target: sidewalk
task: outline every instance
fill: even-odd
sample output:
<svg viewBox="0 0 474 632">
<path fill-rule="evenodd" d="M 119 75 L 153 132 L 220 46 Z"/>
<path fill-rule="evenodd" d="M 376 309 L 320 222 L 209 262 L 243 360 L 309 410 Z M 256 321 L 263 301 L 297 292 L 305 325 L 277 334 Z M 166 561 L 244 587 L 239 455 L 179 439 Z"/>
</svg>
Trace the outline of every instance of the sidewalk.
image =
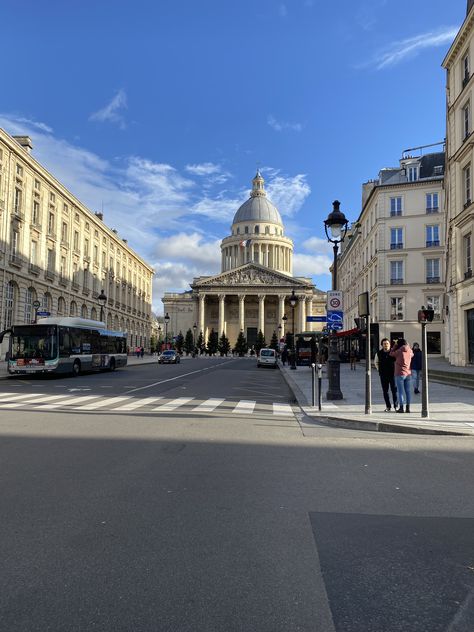
<svg viewBox="0 0 474 632">
<path fill-rule="evenodd" d="M 341 363 L 340 380 L 343 400 L 331 402 L 326 400 L 328 385 L 326 366 L 323 367 L 322 390 L 322 411 L 312 407 L 312 385 L 311 380 L 312 372 L 310 367 L 298 367 L 294 370 L 280 364 L 280 370 L 306 415 L 318 422 L 345 428 L 362 429 L 376 431 L 427 434 L 437 434 L 474 435 L 474 391 L 445 384 L 429 382 L 429 402 L 430 414 L 429 419 L 421 418 L 421 395 L 412 395 L 411 413 L 398 414 L 393 412 L 386 413 L 378 373 L 372 369 L 372 415 L 365 415 L 365 365 L 358 362 L 356 371 L 351 371 L 348 363 Z M 316 402 L 317 400 L 317 376 L 316 378 Z"/>
</svg>

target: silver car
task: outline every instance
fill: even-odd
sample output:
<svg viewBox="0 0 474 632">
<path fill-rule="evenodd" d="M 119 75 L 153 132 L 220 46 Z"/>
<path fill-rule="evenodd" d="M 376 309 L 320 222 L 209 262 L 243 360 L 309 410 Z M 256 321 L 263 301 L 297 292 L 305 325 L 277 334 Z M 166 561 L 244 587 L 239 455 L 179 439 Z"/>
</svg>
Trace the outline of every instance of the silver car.
<svg viewBox="0 0 474 632">
<path fill-rule="evenodd" d="M 172 363 L 176 364 L 180 363 L 180 357 L 178 353 L 176 351 L 172 350 L 166 350 L 161 353 L 161 354 L 158 359 L 158 363 L 161 364 L 168 363 Z"/>
<path fill-rule="evenodd" d="M 274 349 L 269 348 L 265 348 L 260 350 L 260 352 L 257 357 L 257 368 L 267 366 L 277 368 L 277 355 Z"/>
</svg>

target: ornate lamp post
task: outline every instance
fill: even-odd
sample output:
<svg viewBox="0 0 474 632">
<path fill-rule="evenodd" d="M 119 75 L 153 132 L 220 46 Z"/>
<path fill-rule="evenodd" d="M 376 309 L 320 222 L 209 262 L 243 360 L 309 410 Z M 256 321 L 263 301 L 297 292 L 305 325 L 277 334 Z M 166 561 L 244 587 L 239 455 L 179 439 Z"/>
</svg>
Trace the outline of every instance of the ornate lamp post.
<svg viewBox="0 0 474 632">
<path fill-rule="evenodd" d="M 345 216 L 340 210 L 340 201 L 333 201 L 333 210 L 324 222 L 326 236 L 329 242 L 333 244 L 334 257 L 332 283 L 332 289 L 337 291 L 337 256 L 339 243 L 343 242 L 347 231 L 348 221 Z M 329 400 L 336 400 L 344 398 L 340 388 L 340 362 L 337 347 L 337 338 L 334 330 L 331 330 L 329 339 L 328 374 L 329 383 L 326 397 Z"/>
<path fill-rule="evenodd" d="M 168 313 L 166 313 L 164 318 L 165 328 L 165 348 L 167 345 L 168 327 L 168 326 L 170 319 L 170 318 Z"/>
<path fill-rule="evenodd" d="M 107 297 L 105 294 L 103 288 L 97 299 L 100 305 L 100 321 L 104 322 L 104 307 L 106 303 L 107 299 Z"/>
<path fill-rule="evenodd" d="M 295 307 L 297 303 L 297 298 L 294 290 L 293 290 L 289 300 L 290 305 L 292 309 L 292 353 L 291 366 L 291 370 L 296 370 L 296 352 L 295 342 L 294 319 L 294 315 Z"/>
<path fill-rule="evenodd" d="M 160 325 L 158 327 L 158 343 L 159 349 L 161 352 L 161 337 L 162 329 Z"/>
</svg>

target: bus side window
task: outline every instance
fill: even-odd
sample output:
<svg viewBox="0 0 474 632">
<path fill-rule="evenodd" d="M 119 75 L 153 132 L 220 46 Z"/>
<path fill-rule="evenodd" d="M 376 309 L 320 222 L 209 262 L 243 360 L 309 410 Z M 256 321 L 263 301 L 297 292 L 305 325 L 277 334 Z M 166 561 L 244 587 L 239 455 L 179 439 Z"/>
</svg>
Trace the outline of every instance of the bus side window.
<svg viewBox="0 0 474 632">
<path fill-rule="evenodd" d="M 82 353 L 81 346 L 81 342 L 82 330 L 78 328 L 70 329 L 71 347 L 71 353 L 75 355 Z"/>
<path fill-rule="evenodd" d="M 90 333 L 91 351 L 94 355 L 95 354 L 101 353 L 102 349 L 101 348 L 101 337 L 98 331 L 91 330 Z"/>
<path fill-rule="evenodd" d="M 71 341 L 69 331 L 62 327 L 59 330 L 59 357 L 69 357 L 71 350 Z"/>
</svg>

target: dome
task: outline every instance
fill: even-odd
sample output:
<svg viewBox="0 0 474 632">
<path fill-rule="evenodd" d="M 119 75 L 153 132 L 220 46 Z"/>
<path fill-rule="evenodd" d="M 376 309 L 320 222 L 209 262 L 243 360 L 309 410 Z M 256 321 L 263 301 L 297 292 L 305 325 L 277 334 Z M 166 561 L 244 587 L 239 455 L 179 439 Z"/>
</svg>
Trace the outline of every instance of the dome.
<svg viewBox="0 0 474 632">
<path fill-rule="evenodd" d="M 267 199 L 263 184 L 264 180 L 258 170 L 253 182 L 253 188 L 250 194 L 250 198 L 245 203 L 240 206 L 235 215 L 233 220 L 233 224 L 240 222 L 268 222 L 284 226 L 280 214 L 276 207 Z"/>
</svg>

